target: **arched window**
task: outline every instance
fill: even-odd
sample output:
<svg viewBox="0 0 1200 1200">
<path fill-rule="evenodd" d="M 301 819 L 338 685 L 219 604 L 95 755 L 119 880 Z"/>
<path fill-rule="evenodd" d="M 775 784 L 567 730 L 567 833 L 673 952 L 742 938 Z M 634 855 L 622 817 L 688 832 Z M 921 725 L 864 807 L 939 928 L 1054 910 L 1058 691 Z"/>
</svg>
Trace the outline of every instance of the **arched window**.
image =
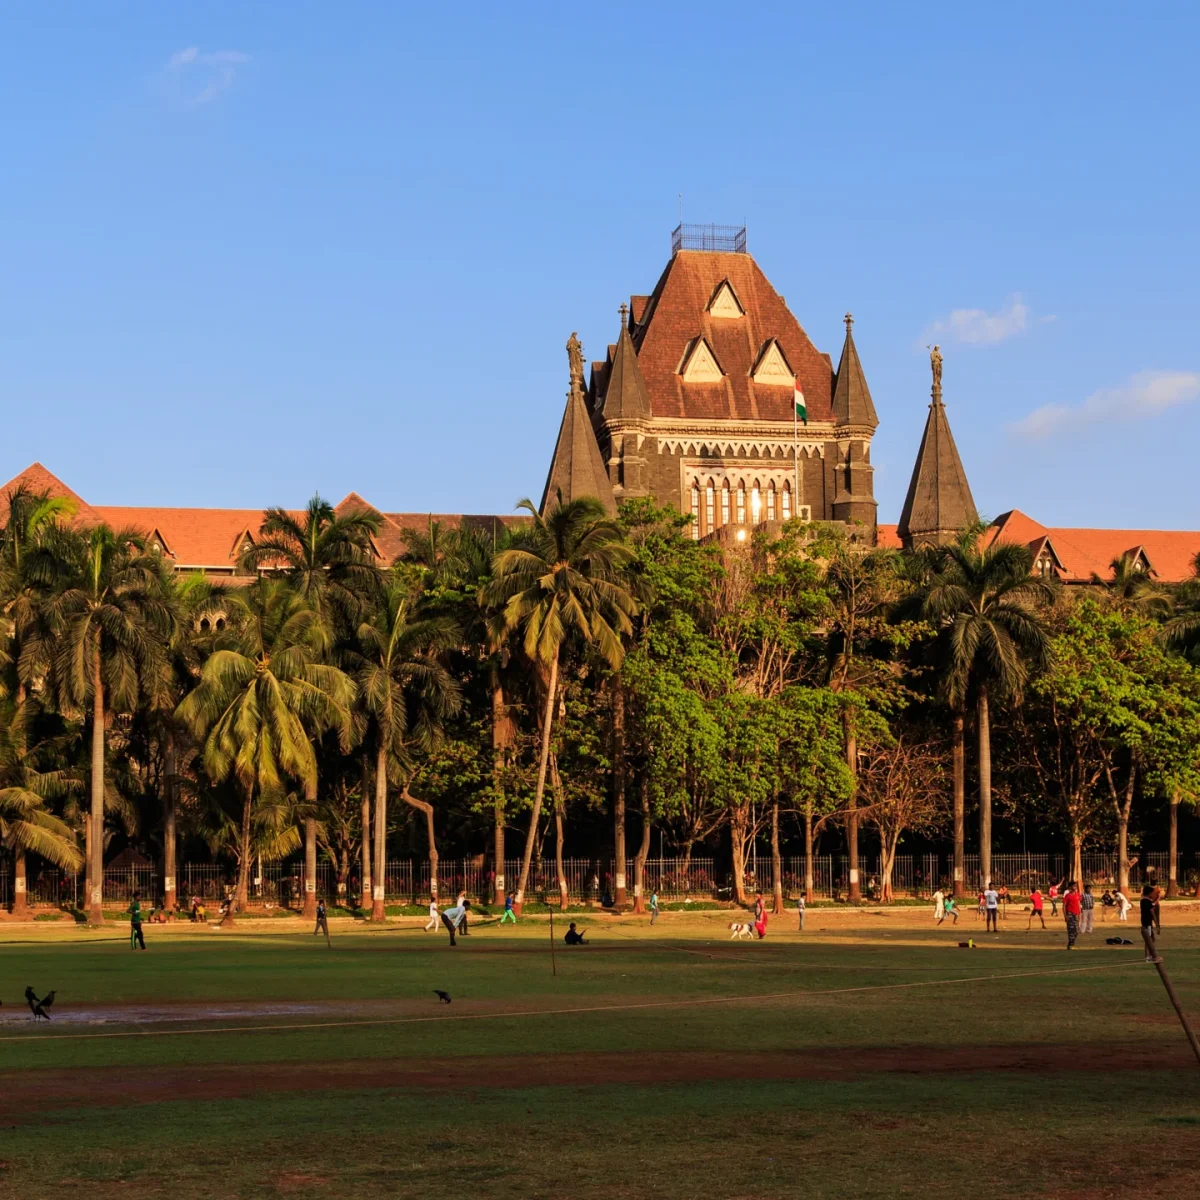
<svg viewBox="0 0 1200 1200">
<path fill-rule="evenodd" d="M 760 487 L 757 479 L 752 486 L 751 495 L 751 507 L 752 523 L 757 524 L 761 521 L 762 503 Z"/>
<path fill-rule="evenodd" d="M 746 493 L 744 483 L 739 483 L 736 498 L 736 520 L 739 525 L 744 524 L 746 519 Z"/>
<path fill-rule="evenodd" d="M 727 479 L 723 484 L 721 496 L 721 522 L 722 526 L 728 525 L 730 520 L 730 486 Z"/>
<path fill-rule="evenodd" d="M 698 482 L 693 481 L 691 489 L 692 538 L 699 538 L 699 530 L 700 490 Z"/>
<path fill-rule="evenodd" d="M 767 521 L 776 521 L 776 490 L 774 482 L 770 482 L 767 489 Z"/>
<path fill-rule="evenodd" d="M 791 509 L 791 498 L 790 485 L 785 484 L 782 490 L 781 498 L 782 520 L 786 521 L 790 519 L 792 514 Z"/>
<path fill-rule="evenodd" d="M 210 628 L 210 622 L 208 618 L 203 618 L 200 622 L 200 630 L 203 632 L 207 632 Z"/>
<path fill-rule="evenodd" d="M 711 533 L 715 528 L 715 489 L 713 480 L 711 478 L 706 485 L 705 496 L 705 533 Z"/>
<path fill-rule="evenodd" d="M 215 627 L 217 631 L 221 631 L 225 629 L 226 623 L 224 617 L 218 617 L 215 623 Z"/>
</svg>

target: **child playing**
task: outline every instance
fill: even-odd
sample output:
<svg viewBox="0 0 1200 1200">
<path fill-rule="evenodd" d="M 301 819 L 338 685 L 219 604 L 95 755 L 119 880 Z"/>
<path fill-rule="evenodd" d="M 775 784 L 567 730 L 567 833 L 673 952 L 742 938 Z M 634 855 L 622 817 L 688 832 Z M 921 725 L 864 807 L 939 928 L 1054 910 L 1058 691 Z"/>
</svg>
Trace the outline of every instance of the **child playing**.
<svg viewBox="0 0 1200 1200">
<path fill-rule="evenodd" d="M 438 906 L 436 898 L 431 898 L 429 905 L 429 920 L 424 927 L 424 931 L 436 931 L 440 924 L 440 918 Z"/>
<path fill-rule="evenodd" d="M 499 923 L 502 925 L 506 923 L 516 923 L 516 918 L 514 910 L 514 894 L 510 892 L 506 895 L 504 911 Z"/>
</svg>

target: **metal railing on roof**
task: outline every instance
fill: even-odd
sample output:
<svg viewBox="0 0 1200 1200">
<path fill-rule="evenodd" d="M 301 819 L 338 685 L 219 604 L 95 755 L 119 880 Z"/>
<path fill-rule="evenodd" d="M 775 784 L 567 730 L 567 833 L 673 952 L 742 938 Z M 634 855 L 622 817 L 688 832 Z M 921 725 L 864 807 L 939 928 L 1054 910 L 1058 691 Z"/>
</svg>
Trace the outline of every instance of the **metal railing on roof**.
<svg viewBox="0 0 1200 1200">
<path fill-rule="evenodd" d="M 711 224 L 680 224 L 671 233 L 672 255 L 682 249 L 728 252 L 733 253 L 747 253 L 747 231 L 745 226 L 740 227 Z"/>
</svg>

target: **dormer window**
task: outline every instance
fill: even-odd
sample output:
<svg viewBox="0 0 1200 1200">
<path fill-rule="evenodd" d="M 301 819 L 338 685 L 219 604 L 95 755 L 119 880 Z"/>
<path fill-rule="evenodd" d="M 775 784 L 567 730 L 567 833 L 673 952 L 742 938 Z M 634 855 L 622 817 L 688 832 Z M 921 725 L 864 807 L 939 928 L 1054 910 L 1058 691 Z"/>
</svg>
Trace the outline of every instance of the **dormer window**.
<svg viewBox="0 0 1200 1200">
<path fill-rule="evenodd" d="M 697 337 L 688 343 L 678 369 L 684 381 L 690 383 L 705 383 L 720 382 L 724 374 L 711 348 L 703 337 Z"/>
<path fill-rule="evenodd" d="M 721 319 L 737 319 L 743 317 L 745 311 L 729 281 L 724 279 L 716 288 L 707 306 L 707 312 L 711 317 Z"/>
<path fill-rule="evenodd" d="M 775 339 L 771 338 L 762 346 L 752 371 L 752 378 L 756 384 L 783 386 L 795 389 L 795 376 Z"/>
</svg>

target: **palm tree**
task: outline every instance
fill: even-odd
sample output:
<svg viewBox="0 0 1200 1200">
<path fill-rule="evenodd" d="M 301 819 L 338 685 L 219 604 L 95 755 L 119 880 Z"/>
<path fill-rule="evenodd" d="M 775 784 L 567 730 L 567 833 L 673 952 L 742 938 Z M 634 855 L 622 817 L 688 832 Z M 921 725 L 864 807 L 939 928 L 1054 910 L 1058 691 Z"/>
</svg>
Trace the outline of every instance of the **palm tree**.
<svg viewBox="0 0 1200 1200">
<path fill-rule="evenodd" d="M 348 751 L 350 740 L 350 706 L 356 692 L 353 682 L 342 671 L 322 661 L 328 648 L 328 635 L 319 613 L 284 579 L 261 578 L 228 598 L 230 623 L 203 667 L 198 685 L 178 706 L 177 716 L 203 744 L 203 767 L 213 783 L 235 778 L 242 791 L 239 868 L 235 902 L 243 911 L 248 902 L 251 820 L 256 801 L 273 803 L 288 792 L 292 781 L 314 795 L 317 765 L 310 729 L 337 729 L 343 751 Z"/>
<path fill-rule="evenodd" d="M 1049 581 L 1032 575 L 1033 559 L 1028 546 L 1002 542 L 981 546 L 981 529 L 972 527 L 954 544 L 943 548 L 920 602 L 923 615 L 937 629 L 942 668 L 941 688 L 955 716 L 954 737 L 961 740 L 960 716 L 970 695 L 974 694 L 977 720 L 980 815 L 980 874 L 985 885 L 990 880 L 992 835 L 990 701 L 1019 703 L 1028 674 L 1046 664 L 1050 637 L 1037 611 L 1038 604 L 1053 600 L 1057 590 Z M 960 819 L 956 798 L 956 839 Z"/>
<path fill-rule="evenodd" d="M 445 617 L 421 617 L 415 595 L 403 576 L 394 570 L 384 576 L 378 605 L 358 627 L 357 648 L 346 658 L 356 680 L 360 702 L 372 725 L 376 756 L 372 920 L 384 921 L 388 787 L 389 765 L 407 775 L 412 747 L 430 749 L 439 739 L 443 720 L 458 711 L 461 702 L 458 685 L 436 656 L 457 641 L 458 632 L 453 622 Z M 432 805 L 411 795 L 405 782 L 401 794 L 404 801 L 426 815 L 432 894 L 437 897 L 437 857 Z"/>
<path fill-rule="evenodd" d="M 1105 587 L 1108 601 L 1116 607 L 1126 612 L 1139 611 L 1147 617 L 1162 618 L 1169 614 L 1171 607 L 1171 598 L 1169 590 L 1154 578 L 1152 573 L 1143 568 L 1133 553 L 1127 551 L 1110 562 L 1111 578 L 1106 580 L 1096 573 L 1091 574 L 1093 583 Z"/>
<path fill-rule="evenodd" d="M 103 523 L 76 536 L 68 561 L 68 575 L 45 604 L 45 623 L 52 646 L 54 686 L 66 711 L 91 711 L 90 809 L 86 829 L 88 920 L 93 926 L 102 923 L 105 780 L 105 728 L 112 713 L 131 710 L 141 699 L 153 699 L 162 685 L 164 652 L 173 630 L 174 616 L 165 585 L 165 572 L 160 557 L 146 552 L 144 535 L 134 530 L 115 531 Z"/>
<path fill-rule="evenodd" d="M 43 769 L 43 759 L 54 760 L 59 745 L 52 741 L 30 747 L 30 728 L 36 713 L 30 702 L 0 704 L 0 841 L 14 854 L 14 891 L 12 911 L 17 916 L 26 910 L 26 854 L 34 853 L 54 864 L 69 870 L 76 870 L 83 860 L 70 827 L 46 808 L 46 801 L 70 794 L 81 786 L 81 780 L 72 772 L 53 765 Z"/>
<path fill-rule="evenodd" d="M 243 567 L 253 570 L 267 569 L 284 574 L 310 607 L 317 611 L 334 637 L 339 630 L 348 635 L 362 610 L 365 596 L 375 587 L 377 571 L 372 539 L 381 524 L 378 514 L 363 508 L 339 516 L 329 502 L 315 494 L 300 518 L 277 506 L 266 510 L 260 530 L 260 540 L 246 548 L 241 557 Z M 315 770 L 306 783 L 304 826 L 306 867 L 304 917 L 314 919 L 316 910 L 317 800 L 318 774 Z"/>
<path fill-rule="evenodd" d="M 1175 599 L 1175 613 L 1165 624 L 1162 636 L 1168 647 L 1177 651 L 1194 663 L 1200 664 L 1200 552 L 1193 561 L 1193 576 L 1178 587 Z"/>
<path fill-rule="evenodd" d="M 618 524 L 607 517 L 599 501 L 587 497 L 564 502 L 560 494 L 557 504 L 543 517 L 527 498 L 519 504 L 532 518 L 522 544 L 502 551 L 494 558 L 493 580 L 481 590 L 480 602 L 497 607 L 492 634 L 495 644 L 522 629 L 525 656 L 546 676 L 538 776 L 515 901 L 518 910 L 523 903 L 544 796 L 562 650 L 567 637 L 573 633 L 614 670 L 620 667 L 624 651 L 622 639 L 630 634 L 637 604 L 627 585 L 627 567 L 633 555 Z"/>
</svg>

